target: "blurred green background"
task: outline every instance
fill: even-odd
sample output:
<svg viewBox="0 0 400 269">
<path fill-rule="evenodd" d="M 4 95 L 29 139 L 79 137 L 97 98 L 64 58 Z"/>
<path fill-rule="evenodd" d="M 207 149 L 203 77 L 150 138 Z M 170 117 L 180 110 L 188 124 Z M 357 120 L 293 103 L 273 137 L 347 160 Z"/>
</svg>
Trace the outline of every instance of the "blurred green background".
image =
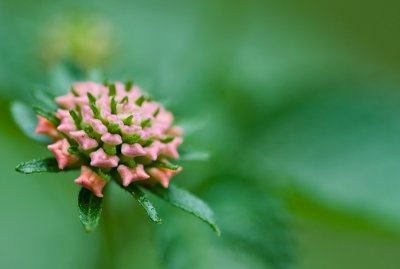
<svg viewBox="0 0 400 269">
<path fill-rule="evenodd" d="M 400 268 L 400 104 L 399 79 L 400 67 L 399 4 L 395 1 L 322 1 L 310 0 L 297 2 L 249 1 L 47 1 L 0 0 L 0 108 L 2 117 L 0 138 L 2 176 L 0 182 L 0 268 L 298 268 L 307 269 L 352 268 Z M 129 195 L 112 186 L 106 200 L 109 206 L 103 215 L 99 231 L 85 235 L 77 217 L 77 186 L 72 182 L 76 174 L 22 176 L 13 170 L 17 162 L 50 155 L 44 147 L 25 137 L 13 122 L 9 110 L 10 103 L 16 99 L 31 103 L 33 91 L 45 89 L 60 93 L 69 78 L 63 76 L 62 66 L 73 66 L 108 79 L 125 80 L 131 78 L 174 111 L 178 121 L 189 130 L 184 145 L 188 148 L 207 150 L 212 156 L 207 162 L 184 162 L 185 171 L 173 180 L 207 201 L 215 211 L 224 236 L 217 239 L 210 229 L 192 217 L 153 199 L 159 207 L 164 224 L 153 225 Z"/>
</svg>

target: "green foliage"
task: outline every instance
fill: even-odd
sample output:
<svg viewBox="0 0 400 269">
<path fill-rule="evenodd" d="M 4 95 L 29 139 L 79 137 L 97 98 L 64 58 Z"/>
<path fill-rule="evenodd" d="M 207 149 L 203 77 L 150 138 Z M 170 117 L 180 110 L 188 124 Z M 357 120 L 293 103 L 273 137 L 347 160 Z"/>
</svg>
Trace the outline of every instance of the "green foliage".
<svg viewBox="0 0 400 269">
<path fill-rule="evenodd" d="M 123 187 L 125 190 L 132 194 L 132 196 L 136 199 L 140 206 L 142 206 L 151 220 L 156 223 L 161 223 L 161 219 L 158 215 L 158 213 L 154 206 L 143 191 L 135 184 L 131 184 L 127 187 Z"/>
<path fill-rule="evenodd" d="M 209 159 L 210 155 L 208 152 L 202 151 L 198 151 L 183 149 L 184 150 L 179 150 L 179 161 L 206 161 Z"/>
<path fill-rule="evenodd" d="M 173 184 L 169 184 L 171 185 L 166 189 L 158 185 L 147 189 L 149 190 L 162 199 L 174 206 L 194 215 L 206 223 L 219 235 L 221 233 L 219 228 L 216 223 L 214 216 L 214 214 L 207 204 L 187 191 L 179 188 Z"/>
<path fill-rule="evenodd" d="M 54 173 L 55 173 L 68 170 L 69 169 L 61 170 L 59 169 L 57 161 L 55 158 L 51 157 L 52 158 L 49 158 L 34 160 L 23 162 L 17 165 L 15 169 L 18 172 L 26 174 L 39 173 L 47 172 Z"/>
<path fill-rule="evenodd" d="M 151 166 L 162 168 L 168 169 L 171 170 L 175 170 L 179 169 L 180 166 L 175 164 L 159 161 L 156 160 L 151 163 Z"/>
<path fill-rule="evenodd" d="M 240 269 L 244 268 L 261 269 L 269 268 L 280 269 L 294 268 L 294 258 L 293 251 L 294 243 L 293 238 L 287 226 L 288 219 L 286 209 L 268 188 L 253 185 L 249 182 L 232 179 L 226 180 L 220 178 L 210 185 L 206 187 L 202 193 L 217 214 L 219 223 L 223 232 L 222 236 L 218 238 L 203 229 L 195 222 L 176 212 L 169 214 L 166 219 L 162 229 L 157 230 L 158 244 L 163 268 L 170 269 L 180 269 L 189 268 L 194 269 L 225 268 Z M 225 199 L 220 199 L 222 194 Z"/>
<path fill-rule="evenodd" d="M 82 187 L 79 193 L 78 201 L 79 215 L 80 220 L 83 224 L 84 228 L 87 232 L 91 232 L 96 229 L 99 221 L 102 210 L 102 198 L 97 197 L 94 193 L 87 189 Z"/>
<path fill-rule="evenodd" d="M 35 114 L 32 109 L 32 107 L 28 105 L 21 102 L 13 102 L 11 105 L 11 113 L 15 122 L 25 135 L 30 138 L 42 143 L 47 144 L 50 142 L 50 139 L 43 135 L 37 134 L 34 131 L 36 127 L 37 123 L 37 119 Z"/>
<path fill-rule="evenodd" d="M 45 118 L 51 122 L 52 122 L 54 126 L 58 126 L 60 124 L 60 120 L 56 117 L 55 116 L 53 112 L 49 111 L 37 106 L 34 106 L 33 109 L 36 113 L 36 114 L 41 116 Z"/>
<path fill-rule="evenodd" d="M 264 157 L 265 168 L 275 171 L 284 177 L 290 178 L 290 182 L 296 184 L 297 190 L 310 199 L 321 203 L 330 208 L 357 216 L 369 222 L 393 229 L 398 230 L 400 222 L 400 197 L 397 191 L 400 187 L 398 164 L 400 160 L 399 156 L 400 148 L 399 140 L 400 134 L 400 128 L 398 116 L 400 112 L 400 96 L 398 92 L 382 88 L 378 91 L 370 90 L 364 85 L 352 85 L 353 90 L 348 87 L 329 92 L 314 92 L 292 103 L 285 109 L 275 114 L 265 129 L 265 139 L 262 148 L 262 152 L 269 152 Z"/>
</svg>

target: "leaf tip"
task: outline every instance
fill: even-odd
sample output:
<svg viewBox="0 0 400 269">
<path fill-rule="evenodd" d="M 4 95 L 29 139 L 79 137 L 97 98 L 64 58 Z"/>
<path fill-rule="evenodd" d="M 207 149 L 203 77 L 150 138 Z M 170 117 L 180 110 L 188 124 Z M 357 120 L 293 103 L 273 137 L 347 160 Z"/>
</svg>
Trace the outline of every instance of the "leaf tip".
<svg viewBox="0 0 400 269">
<path fill-rule="evenodd" d="M 84 229 L 86 233 L 91 233 L 95 231 L 97 227 L 98 226 L 88 225 L 83 225 Z"/>
<path fill-rule="evenodd" d="M 218 237 L 221 237 L 221 232 L 220 228 L 216 225 L 212 225 L 211 227 Z"/>
</svg>

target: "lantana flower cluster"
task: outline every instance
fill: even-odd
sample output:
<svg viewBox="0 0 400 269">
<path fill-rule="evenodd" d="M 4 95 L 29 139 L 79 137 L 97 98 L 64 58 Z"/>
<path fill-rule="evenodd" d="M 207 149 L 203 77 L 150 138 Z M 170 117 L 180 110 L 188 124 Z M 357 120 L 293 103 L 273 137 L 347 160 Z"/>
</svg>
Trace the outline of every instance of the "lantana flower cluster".
<svg viewBox="0 0 400 269">
<path fill-rule="evenodd" d="M 173 115 L 160 104 L 147 97 L 138 86 L 128 83 L 124 84 L 119 82 L 102 84 L 90 82 L 75 83 L 68 94 L 56 98 L 55 102 L 61 107 L 49 118 L 39 114 L 36 132 L 50 137 L 53 141 L 48 147 L 56 159 L 60 169 L 65 169 L 81 167 L 81 174 L 74 182 L 90 190 L 98 197 L 102 197 L 104 188 L 112 176 L 118 178 L 121 184 L 126 187 L 133 182 L 140 181 L 144 184 L 153 184 L 158 183 L 167 188 L 170 180 L 173 175 L 180 172 L 182 168 L 172 164 L 167 159 L 178 159 L 178 146 L 183 142 L 181 129 L 173 124 L 174 120 Z"/>
</svg>

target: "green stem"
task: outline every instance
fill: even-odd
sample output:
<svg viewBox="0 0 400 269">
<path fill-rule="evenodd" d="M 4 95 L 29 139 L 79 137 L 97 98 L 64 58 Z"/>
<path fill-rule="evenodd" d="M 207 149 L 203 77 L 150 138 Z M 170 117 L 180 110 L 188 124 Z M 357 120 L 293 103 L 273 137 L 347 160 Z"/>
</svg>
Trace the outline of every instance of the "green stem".
<svg viewBox="0 0 400 269">
<path fill-rule="evenodd" d="M 101 252 L 99 258 L 99 264 L 94 268 L 99 269 L 103 269 L 115 268 L 116 263 L 115 242 L 112 216 L 110 208 L 109 200 L 103 198 L 103 206 L 101 222 L 99 227 L 101 232 L 102 237 L 101 248 Z M 104 193 L 104 197 L 109 197 L 109 196 Z"/>
</svg>

